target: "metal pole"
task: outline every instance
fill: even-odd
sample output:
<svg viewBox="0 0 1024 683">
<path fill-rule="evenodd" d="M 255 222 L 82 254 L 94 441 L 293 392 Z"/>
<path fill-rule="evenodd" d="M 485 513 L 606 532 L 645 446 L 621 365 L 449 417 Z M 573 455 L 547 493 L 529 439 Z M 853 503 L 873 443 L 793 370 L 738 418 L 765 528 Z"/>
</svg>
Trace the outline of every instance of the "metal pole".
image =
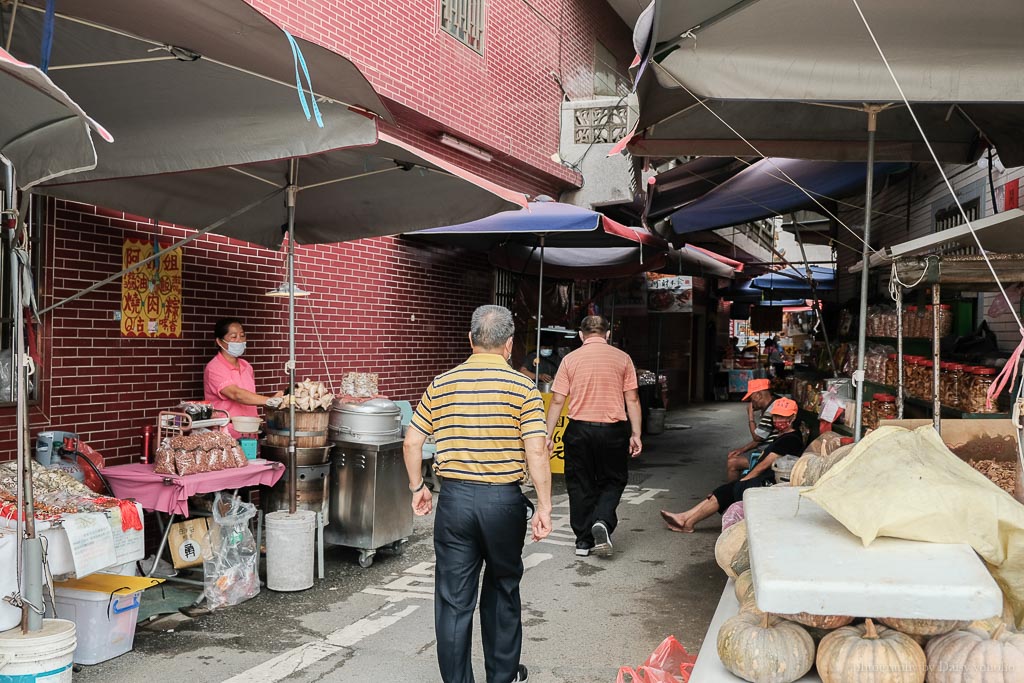
<svg viewBox="0 0 1024 683">
<path fill-rule="evenodd" d="M 940 328 L 939 322 L 940 318 L 940 287 L 936 276 L 936 280 L 932 285 L 933 343 L 932 355 L 933 359 L 933 428 L 941 434 L 940 360 L 941 345 L 939 336 Z"/>
<path fill-rule="evenodd" d="M 858 328 L 857 368 L 854 374 L 854 381 L 856 389 L 855 423 L 854 436 L 855 441 L 859 441 L 862 435 L 863 404 L 865 364 L 866 323 L 869 277 L 870 237 L 874 172 L 875 138 L 878 110 L 870 107 L 867 112 L 868 116 L 868 146 L 865 197 L 864 240 L 862 250 L 862 274 Z"/>
<path fill-rule="evenodd" d="M 904 419 L 904 373 L 903 338 L 903 287 L 896 283 L 896 295 L 895 302 L 896 306 L 897 326 L 896 332 L 897 336 L 897 389 L 896 393 L 897 409 L 897 419 Z"/>
<path fill-rule="evenodd" d="M 535 359 L 534 363 L 535 369 L 535 383 L 539 386 L 540 381 L 539 376 L 539 370 L 541 339 L 542 317 L 544 268 L 545 255 L 544 251 L 545 247 L 545 235 L 539 235 L 540 257 L 538 287 L 537 324 L 536 338 Z"/>
<path fill-rule="evenodd" d="M 287 263 L 289 294 L 288 303 L 289 333 L 288 331 L 289 359 L 287 366 L 289 378 L 289 391 L 294 394 L 296 384 L 295 319 L 294 246 L 295 242 L 294 228 L 297 187 L 297 159 L 292 159 L 289 164 L 289 184 L 286 197 L 288 228 L 288 248 Z M 297 461 L 295 427 L 295 401 L 289 401 L 288 486 L 289 514 L 295 514 L 297 509 Z"/>
</svg>

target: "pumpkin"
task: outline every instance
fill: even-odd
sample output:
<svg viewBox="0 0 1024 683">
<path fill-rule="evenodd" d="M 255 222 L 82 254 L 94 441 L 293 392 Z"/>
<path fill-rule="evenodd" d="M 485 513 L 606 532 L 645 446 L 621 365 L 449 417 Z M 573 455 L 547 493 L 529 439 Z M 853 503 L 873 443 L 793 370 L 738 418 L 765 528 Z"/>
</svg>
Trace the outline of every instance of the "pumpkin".
<svg viewBox="0 0 1024 683">
<path fill-rule="evenodd" d="M 830 431 L 821 434 L 809 444 L 804 453 L 812 453 L 816 455 L 828 455 L 841 446 L 842 435 Z"/>
<path fill-rule="evenodd" d="M 791 486 L 801 486 L 806 485 L 806 471 L 811 460 L 819 458 L 819 456 L 813 453 L 806 453 L 798 459 L 790 473 L 790 482 Z"/>
<path fill-rule="evenodd" d="M 753 595 L 754 590 L 751 570 L 748 569 L 737 576 L 734 586 L 735 593 L 738 601 L 742 603 L 747 595 Z"/>
<path fill-rule="evenodd" d="M 816 660 L 818 673 L 823 683 L 924 683 L 926 672 L 925 654 L 920 645 L 903 633 L 883 627 L 876 627 L 871 619 L 867 619 L 862 625 L 840 627 L 823 638 L 819 644 Z"/>
<path fill-rule="evenodd" d="M 849 445 L 839 447 L 827 455 L 821 455 L 821 459 L 820 469 L 817 473 L 816 482 L 836 464 L 850 454 L 853 450 L 855 444 L 847 444 Z"/>
<path fill-rule="evenodd" d="M 999 624 L 1005 624 L 1009 630 L 1016 630 L 1016 621 L 1012 606 L 1004 594 L 1003 603 L 1003 609 L 1002 614 L 985 619 L 972 621 L 969 627 L 978 628 L 991 633 Z"/>
<path fill-rule="evenodd" d="M 991 632 L 971 627 L 934 638 L 929 643 L 926 650 L 929 671 L 928 676 L 929 683 L 959 683 L 967 681 L 975 681 L 979 683 L 1018 683 L 1024 676 L 1024 634 L 1009 631 L 1004 624 L 1000 624 Z"/>
<path fill-rule="evenodd" d="M 736 578 L 740 572 L 734 570 L 734 565 L 741 566 L 743 570 L 749 568 L 749 558 L 746 543 L 747 539 L 746 528 L 746 521 L 742 520 L 723 531 L 716 542 L 715 549 L 715 558 L 721 569 L 731 578 Z M 745 562 L 746 566 L 742 566 Z"/>
<path fill-rule="evenodd" d="M 920 619 L 906 619 L 887 617 L 878 617 L 878 621 L 893 629 L 909 635 L 930 636 L 942 635 L 967 626 L 970 622 L 966 621 Z"/>
<path fill-rule="evenodd" d="M 719 657 L 725 668 L 738 677 L 753 683 L 792 683 L 806 674 L 814 663 L 814 642 L 805 629 L 797 624 L 766 613 L 741 612 L 724 622 L 718 634 L 717 647 Z"/>
<path fill-rule="evenodd" d="M 831 630 L 851 624 L 856 619 L 852 616 L 830 615 L 815 615 L 804 612 L 795 614 L 780 614 L 779 616 L 802 625 L 818 629 L 827 630 Z"/>
</svg>

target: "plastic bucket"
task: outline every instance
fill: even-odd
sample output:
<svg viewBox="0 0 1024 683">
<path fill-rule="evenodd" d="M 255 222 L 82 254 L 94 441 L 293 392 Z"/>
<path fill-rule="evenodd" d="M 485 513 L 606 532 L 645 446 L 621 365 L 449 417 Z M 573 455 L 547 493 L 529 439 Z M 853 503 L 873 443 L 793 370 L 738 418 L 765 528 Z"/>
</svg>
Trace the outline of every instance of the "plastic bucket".
<svg viewBox="0 0 1024 683">
<path fill-rule="evenodd" d="M 19 628 L 0 633 L 0 683 L 72 683 L 73 654 L 76 646 L 75 623 L 61 619 L 44 619 L 41 630 L 23 634 Z"/>
<path fill-rule="evenodd" d="M 267 587 L 271 590 L 284 592 L 305 590 L 313 586 L 316 513 L 308 510 L 297 510 L 293 515 L 285 511 L 273 512 L 265 516 L 266 538 L 266 549 Z"/>
<path fill-rule="evenodd" d="M 663 433 L 665 429 L 666 410 L 662 408 L 651 408 L 648 415 L 647 428 L 647 434 L 655 435 Z"/>
<path fill-rule="evenodd" d="M 0 596 L 6 596 L 18 591 L 17 574 L 16 570 L 17 564 L 17 536 L 13 533 L 0 533 Z M 4 600 L 0 600 L 0 631 L 5 631 L 19 625 L 21 621 L 21 609 L 13 606 Z"/>
</svg>

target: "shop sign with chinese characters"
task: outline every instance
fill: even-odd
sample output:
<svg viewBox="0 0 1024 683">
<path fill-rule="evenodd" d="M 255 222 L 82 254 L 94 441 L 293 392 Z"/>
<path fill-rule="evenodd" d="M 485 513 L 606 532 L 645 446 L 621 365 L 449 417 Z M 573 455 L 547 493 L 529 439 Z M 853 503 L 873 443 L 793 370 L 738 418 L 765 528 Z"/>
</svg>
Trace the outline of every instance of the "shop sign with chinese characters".
<svg viewBox="0 0 1024 683">
<path fill-rule="evenodd" d="M 161 254 L 158 258 L 122 277 L 121 332 L 124 337 L 145 337 L 180 338 L 182 327 L 182 248 Z M 155 242 L 134 238 L 126 238 L 123 247 L 123 267 L 127 268 L 153 255 Z M 166 245 L 158 245 L 157 249 L 163 249 Z"/>
<path fill-rule="evenodd" d="M 693 278 L 689 276 L 676 276 L 651 273 L 647 273 L 647 306 L 649 312 L 662 313 L 691 313 L 693 309 Z"/>
</svg>

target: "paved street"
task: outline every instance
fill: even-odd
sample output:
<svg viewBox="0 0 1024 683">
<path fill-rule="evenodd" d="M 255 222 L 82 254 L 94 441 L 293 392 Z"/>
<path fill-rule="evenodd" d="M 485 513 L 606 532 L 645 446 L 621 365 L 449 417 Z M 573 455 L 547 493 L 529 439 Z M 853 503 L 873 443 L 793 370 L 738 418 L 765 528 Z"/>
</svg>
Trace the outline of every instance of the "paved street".
<svg viewBox="0 0 1024 683">
<path fill-rule="evenodd" d="M 524 663 L 529 667 L 533 683 L 585 683 L 614 681 L 618 666 L 640 664 L 665 636 L 673 634 L 694 653 L 700 646 L 725 581 L 712 556 L 720 519 L 710 520 L 692 536 L 671 533 L 663 528 L 657 510 L 689 507 L 721 481 L 724 452 L 744 441 L 742 405 L 717 403 L 669 413 L 668 425 L 690 424 L 691 429 L 673 429 L 645 440 L 645 453 L 636 463 L 620 510 L 620 526 L 613 538 L 616 551 L 614 558 L 575 558 L 562 477 L 556 477 L 554 533 L 544 543 L 528 543 L 524 553 L 527 570 L 522 586 L 524 609 Z M 75 676 L 76 682 L 227 681 L 234 683 L 268 683 L 278 681 L 437 681 L 433 627 L 431 518 L 418 520 L 406 552 L 398 557 L 379 554 L 372 568 L 359 569 L 354 550 L 334 547 L 327 552 L 327 578 L 301 594 L 265 591 L 247 603 L 176 625 L 173 631 L 138 631 L 133 652 L 107 663 L 85 668 Z M 483 681 L 482 654 L 477 643 L 476 666 L 478 680 Z"/>
</svg>

